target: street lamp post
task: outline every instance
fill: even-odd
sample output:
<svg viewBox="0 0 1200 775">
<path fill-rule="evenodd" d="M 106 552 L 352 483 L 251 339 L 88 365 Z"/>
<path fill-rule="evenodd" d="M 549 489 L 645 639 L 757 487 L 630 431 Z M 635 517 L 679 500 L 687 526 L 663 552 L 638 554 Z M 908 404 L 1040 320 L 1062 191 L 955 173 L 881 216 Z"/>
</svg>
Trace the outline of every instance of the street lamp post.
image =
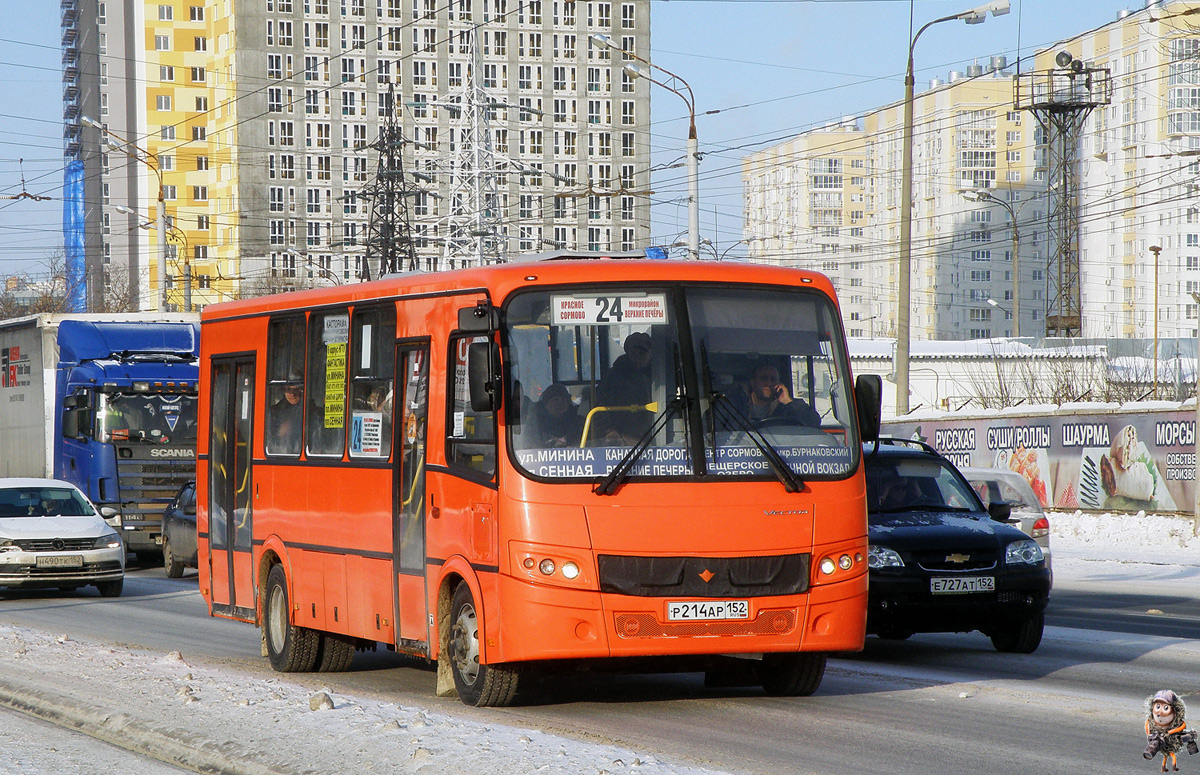
<svg viewBox="0 0 1200 775">
<path fill-rule="evenodd" d="M 166 221 L 163 176 L 156 157 L 148 151 L 129 141 L 125 140 L 101 123 L 89 117 L 85 116 L 80 119 L 82 123 L 97 129 L 107 137 L 106 144 L 111 149 L 120 151 L 129 157 L 146 165 L 155 173 L 158 181 L 158 189 L 156 213 L 157 235 L 157 249 L 158 257 L 156 271 L 158 286 L 158 309 L 164 312 L 166 308 L 165 272 L 166 250 Z M 111 137 L 116 137 L 121 143 L 114 142 Z"/>
<path fill-rule="evenodd" d="M 695 116 L 696 116 L 694 95 L 689 84 L 679 76 L 620 46 L 609 37 L 599 33 L 594 33 L 589 37 L 597 43 L 625 55 L 667 75 L 667 80 L 657 79 L 644 70 L 631 64 L 626 64 L 623 70 L 634 77 L 641 77 L 676 94 L 685 102 L 689 112 L 689 132 L 686 149 L 686 155 L 688 182 L 688 252 L 691 259 L 698 260 L 700 247 L 699 234 L 699 199 L 698 169 L 699 155 Z"/>
<path fill-rule="evenodd" d="M 964 192 L 964 197 L 970 201 L 981 202 L 986 201 L 1001 205 L 1009 214 L 1012 225 L 1012 244 L 1011 248 L 1012 276 L 1012 296 L 1013 336 L 1019 339 L 1020 335 L 1019 265 L 1019 252 L 1020 240 L 1017 219 L 1018 208 L 1011 203 L 994 195 L 985 189 L 981 189 L 971 192 Z"/>
<path fill-rule="evenodd" d="M 896 401 L 896 415 L 908 414 L 909 408 L 909 385 L 911 286 L 910 280 L 911 264 L 912 152 L 914 85 L 914 48 L 921 34 L 932 25 L 948 21 L 961 20 L 970 24 L 983 23 L 989 10 L 995 17 L 1005 14 L 1010 10 L 1009 0 L 994 0 L 976 8 L 932 20 L 920 28 L 910 41 L 905 79 L 905 92 L 903 116 L 900 231 L 897 326 L 896 366 L 895 370 L 897 390 Z"/>
<path fill-rule="evenodd" d="M 184 275 L 184 311 L 192 312 L 192 278 L 188 248 L 188 240 L 185 232 L 173 223 L 173 219 L 168 218 L 164 221 L 171 237 L 176 238 L 180 241 L 182 248 Z M 139 213 L 132 208 L 124 205 L 116 205 L 114 209 L 122 213 L 139 217 Z M 158 224 L 154 221 L 147 221 L 139 224 L 141 229 L 157 228 Z M 180 266 L 177 259 L 176 267 Z M 166 297 L 164 292 L 164 302 Z"/>
<path fill-rule="evenodd" d="M 1154 399 L 1158 399 L 1158 376 L 1159 354 L 1158 324 L 1159 274 L 1159 257 L 1162 247 L 1157 245 L 1153 245 L 1148 249 L 1154 254 L 1154 280 L 1153 313 L 1154 317 L 1153 328 L 1153 393 Z"/>
</svg>

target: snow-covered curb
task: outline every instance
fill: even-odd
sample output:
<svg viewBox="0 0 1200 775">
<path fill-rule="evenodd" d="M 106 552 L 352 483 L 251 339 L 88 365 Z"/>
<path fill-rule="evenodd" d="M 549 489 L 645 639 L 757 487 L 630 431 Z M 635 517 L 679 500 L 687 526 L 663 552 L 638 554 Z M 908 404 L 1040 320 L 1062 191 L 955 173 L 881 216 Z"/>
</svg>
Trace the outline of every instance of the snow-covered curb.
<svg viewBox="0 0 1200 775">
<path fill-rule="evenodd" d="M 29 629 L 0 625 L 0 703 L 166 762 L 200 771 L 252 775 L 276 773 L 419 773 L 423 775 L 526 775 L 537 772 L 568 772 L 574 775 L 714 775 L 715 771 L 671 764 L 632 750 L 577 741 L 534 730 L 477 722 L 394 703 L 337 695 L 324 689 L 331 701 L 322 703 L 321 693 L 281 678 L 252 678 L 223 667 L 190 663 L 182 656 L 86 642 Z"/>
</svg>

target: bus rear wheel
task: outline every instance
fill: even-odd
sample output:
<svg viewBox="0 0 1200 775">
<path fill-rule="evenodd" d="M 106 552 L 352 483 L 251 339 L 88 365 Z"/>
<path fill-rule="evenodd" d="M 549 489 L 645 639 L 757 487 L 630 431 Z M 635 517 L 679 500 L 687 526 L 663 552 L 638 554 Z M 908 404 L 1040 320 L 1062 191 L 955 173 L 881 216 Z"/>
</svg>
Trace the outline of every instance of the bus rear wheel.
<svg viewBox="0 0 1200 775">
<path fill-rule="evenodd" d="M 317 661 L 321 635 L 316 631 L 291 624 L 289 620 L 289 603 L 286 574 L 282 566 L 277 564 L 272 567 L 268 575 L 263 616 L 264 640 L 271 665 L 278 672 L 305 672 L 312 671 Z"/>
<path fill-rule="evenodd" d="M 455 591 L 451 605 L 451 627 L 445 658 L 449 659 L 456 690 L 461 700 L 468 705 L 480 707 L 503 707 L 511 704 L 515 696 L 518 682 L 518 672 L 511 667 L 483 664 L 480 659 L 479 641 L 481 626 L 480 618 L 469 587 L 466 583 L 461 583 Z"/>
<path fill-rule="evenodd" d="M 798 653 L 769 653 L 764 655 L 760 668 L 762 672 L 762 685 L 767 694 L 773 696 L 808 696 L 814 693 L 821 683 L 826 665 L 826 654 L 817 652 L 802 652 Z"/>
</svg>

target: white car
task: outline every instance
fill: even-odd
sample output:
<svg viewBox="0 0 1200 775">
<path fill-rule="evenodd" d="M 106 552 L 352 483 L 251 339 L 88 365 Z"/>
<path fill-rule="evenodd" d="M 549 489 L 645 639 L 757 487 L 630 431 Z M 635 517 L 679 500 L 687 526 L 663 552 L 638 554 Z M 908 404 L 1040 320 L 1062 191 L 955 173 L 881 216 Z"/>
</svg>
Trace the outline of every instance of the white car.
<svg viewBox="0 0 1200 775">
<path fill-rule="evenodd" d="M 975 489 L 986 506 L 994 502 L 1007 502 L 1011 507 L 1011 517 L 1022 531 L 1031 536 L 1041 547 L 1049 566 L 1050 563 L 1050 523 L 1032 488 L 1021 473 L 1005 469 L 976 468 L 960 468 L 961 473 Z"/>
<path fill-rule="evenodd" d="M 122 592 L 125 569 L 125 548 L 119 534 L 107 524 L 84 494 L 68 482 L 49 479 L 19 478 L 0 478 L 0 587 L 76 589 L 86 585 L 95 585 L 103 597 L 118 597 Z"/>
</svg>

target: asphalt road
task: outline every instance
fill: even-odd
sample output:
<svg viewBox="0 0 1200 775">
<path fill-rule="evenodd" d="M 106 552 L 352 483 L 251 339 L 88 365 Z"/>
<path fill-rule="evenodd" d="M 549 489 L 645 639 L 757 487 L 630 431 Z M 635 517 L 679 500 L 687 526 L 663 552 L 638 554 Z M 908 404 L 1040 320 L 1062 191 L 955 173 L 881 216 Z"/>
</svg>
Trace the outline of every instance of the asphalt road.
<svg viewBox="0 0 1200 775">
<path fill-rule="evenodd" d="M 700 675 L 613 676 L 571 675 L 543 679 L 523 695 L 523 704 L 510 709 L 472 709 L 433 695 L 433 669 L 384 651 L 358 654 L 350 673 L 288 677 L 343 693 L 373 696 L 476 719 L 538 728 L 584 739 L 606 741 L 709 767 L 749 773 L 832 773 L 851 769 L 907 775 L 974 772 L 1021 775 L 1051 766 L 1103 774 L 1157 766 L 1142 761 L 1144 699 L 1158 689 L 1171 688 L 1187 696 L 1200 682 L 1194 671 L 1200 656 L 1200 607 L 1186 584 L 1131 584 L 1122 579 L 1073 583 L 1057 577 L 1045 640 L 1034 655 L 998 654 L 981 634 L 920 636 L 899 643 L 870 638 L 863 653 L 832 659 L 820 690 L 811 698 L 771 699 L 755 689 L 705 689 Z M 90 589 L 77 594 L 0 592 L 0 622 L 183 654 L 188 660 L 217 660 L 259 676 L 271 673 L 260 653 L 258 631 L 250 625 L 207 617 L 193 573 L 180 580 L 166 579 L 158 567 L 131 571 L 120 599 L 102 599 Z"/>
</svg>

